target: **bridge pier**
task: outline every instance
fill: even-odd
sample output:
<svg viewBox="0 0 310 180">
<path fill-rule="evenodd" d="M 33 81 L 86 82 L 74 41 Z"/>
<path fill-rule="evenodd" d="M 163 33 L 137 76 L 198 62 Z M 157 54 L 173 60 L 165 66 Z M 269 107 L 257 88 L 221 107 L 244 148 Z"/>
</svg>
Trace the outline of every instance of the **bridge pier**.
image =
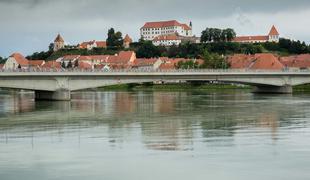
<svg viewBox="0 0 310 180">
<path fill-rule="evenodd" d="M 35 100 L 38 101 L 42 100 L 53 101 L 70 101 L 71 99 L 71 92 L 69 90 L 65 90 L 61 89 L 63 90 L 51 91 L 46 91 L 36 90 L 35 93 Z"/>
<path fill-rule="evenodd" d="M 282 94 L 289 94 L 293 93 L 293 89 L 292 86 L 288 85 L 284 86 L 269 86 L 265 85 L 267 86 L 258 86 L 254 87 L 254 88 L 253 92 L 256 93 L 265 93 Z"/>
</svg>

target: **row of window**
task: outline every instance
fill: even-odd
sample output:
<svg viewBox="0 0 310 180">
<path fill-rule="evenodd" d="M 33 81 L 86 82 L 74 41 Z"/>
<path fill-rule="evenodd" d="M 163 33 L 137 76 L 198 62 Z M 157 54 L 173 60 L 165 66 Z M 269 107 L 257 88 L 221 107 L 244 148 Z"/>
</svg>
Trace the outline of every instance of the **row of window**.
<svg viewBox="0 0 310 180">
<path fill-rule="evenodd" d="M 178 31 L 175 31 L 171 30 L 173 31 L 169 31 L 155 32 L 142 32 L 142 35 L 156 34 L 158 35 L 161 34 L 171 34 L 176 32 Z M 184 31 L 180 32 L 183 33 L 183 32 Z"/>
<path fill-rule="evenodd" d="M 163 30 L 170 30 L 177 29 L 177 26 L 172 26 L 170 27 L 156 28 L 142 28 L 142 31 L 148 31 Z"/>
</svg>

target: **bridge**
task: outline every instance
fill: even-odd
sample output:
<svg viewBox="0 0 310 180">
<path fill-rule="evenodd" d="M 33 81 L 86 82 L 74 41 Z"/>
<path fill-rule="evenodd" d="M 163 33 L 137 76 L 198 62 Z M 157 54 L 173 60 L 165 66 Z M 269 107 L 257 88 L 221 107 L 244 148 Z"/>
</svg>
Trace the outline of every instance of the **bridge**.
<svg viewBox="0 0 310 180">
<path fill-rule="evenodd" d="M 298 85 L 306 84 L 310 83 L 310 71 L 256 71 L 220 70 L 206 70 L 201 69 L 197 70 L 183 70 L 161 71 L 150 71 L 134 70 L 112 71 L 53 71 L 4 71 L 0 72 L 0 88 L 6 88 L 32 90 L 35 91 L 35 100 L 70 100 L 71 98 L 70 92 L 80 90 L 107 86 L 120 84 L 141 83 L 159 81 L 163 82 L 172 81 L 212 81 L 250 85 L 254 87 L 254 92 L 263 93 L 292 93 L 292 87 Z"/>
</svg>

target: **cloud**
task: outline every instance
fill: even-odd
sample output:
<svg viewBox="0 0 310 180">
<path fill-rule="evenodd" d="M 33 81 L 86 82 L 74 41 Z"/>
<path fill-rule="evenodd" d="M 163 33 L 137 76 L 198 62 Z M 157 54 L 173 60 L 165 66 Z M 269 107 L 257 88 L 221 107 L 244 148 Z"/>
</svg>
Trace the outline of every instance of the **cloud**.
<svg viewBox="0 0 310 180">
<path fill-rule="evenodd" d="M 104 39 L 108 28 L 113 27 L 136 38 L 139 36 L 139 28 L 143 25 L 145 21 L 168 20 L 175 19 L 187 23 L 193 20 L 195 33 L 199 35 L 202 29 L 208 26 L 225 27 L 232 27 L 243 33 L 250 32 L 263 31 L 272 24 L 278 24 L 288 28 L 290 23 L 294 23 L 296 27 L 304 27 L 310 23 L 302 24 L 298 22 L 289 22 L 278 16 L 286 17 L 290 20 L 292 16 L 298 19 L 304 19 L 304 12 L 310 12 L 310 0 L 272 0 L 194 0 L 127 0 L 35 0 L 0 0 L 0 15 L 1 29 L 0 40 L 0 55 L 7 55 L 16 49 L 20 50 L 24 53 L 29 53 L 36 50 L 42 50 L 46 49 L 49 43 L 58 32 L 63 33 L 67 42 L 76 43 L 83 40 L 96 39 Z M 41 39 L 41 42 L 33 42 L 29 47 L 28 40 L 24 37 L 32 37 L 32 39 Z M 310 39 L 304 28 L 304 32 L 299 32 L 304 40 Z M 287 32 L 287 34 L 295 34 L 292 32 Z M 295 14 L 301 15 L 296 17 Z"/>
</svg>

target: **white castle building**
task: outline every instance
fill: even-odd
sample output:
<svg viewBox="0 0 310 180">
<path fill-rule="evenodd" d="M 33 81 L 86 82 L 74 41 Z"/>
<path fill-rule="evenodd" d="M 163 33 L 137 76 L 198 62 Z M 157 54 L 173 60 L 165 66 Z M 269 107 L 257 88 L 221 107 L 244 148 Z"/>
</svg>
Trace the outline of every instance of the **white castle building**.
<svg viewBox="0 0 310 180">
<path fill-rule="evenodd" d="M 142 28 L 141 26 L 140 33 L 141 37 L 145 40 L 150 40 L 150 41 L 154 40 L 157 36 L 164 36 L 173 34 L 177 34 L 179 36 L 189 37 L 193 36 L 192 33 L 192 25 L 191 21 L 189 25 L 180 23 L 179 22 L 175 20 L 171 20 L 172 21 L 147 22 Z"/>
</svg>

